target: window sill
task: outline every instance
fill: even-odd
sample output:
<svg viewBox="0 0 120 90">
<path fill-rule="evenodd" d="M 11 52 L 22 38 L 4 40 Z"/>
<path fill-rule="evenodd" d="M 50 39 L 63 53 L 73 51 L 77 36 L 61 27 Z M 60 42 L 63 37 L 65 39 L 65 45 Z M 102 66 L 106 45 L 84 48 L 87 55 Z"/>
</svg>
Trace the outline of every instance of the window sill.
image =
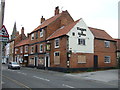
<svg viewBox="0 0 120 90">
<path fill-rule="evenodd" d="M 80 64 L 86 64 L 86 62 L 80 62 L 82 63 L 77 63 Z"/>
</svg>

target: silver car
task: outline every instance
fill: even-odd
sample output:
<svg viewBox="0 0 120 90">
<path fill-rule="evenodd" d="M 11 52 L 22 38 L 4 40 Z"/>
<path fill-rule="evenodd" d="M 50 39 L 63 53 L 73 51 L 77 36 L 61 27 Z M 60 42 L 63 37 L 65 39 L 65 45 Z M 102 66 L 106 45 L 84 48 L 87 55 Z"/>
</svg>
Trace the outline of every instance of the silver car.
<svg viewBox="0 0 120 90">
<path fill-rule="evenodd" d="M 9 62 L 8 67 L 8 69 L 20 69 L 20 65 L 16 62 Z"/>
</svg>

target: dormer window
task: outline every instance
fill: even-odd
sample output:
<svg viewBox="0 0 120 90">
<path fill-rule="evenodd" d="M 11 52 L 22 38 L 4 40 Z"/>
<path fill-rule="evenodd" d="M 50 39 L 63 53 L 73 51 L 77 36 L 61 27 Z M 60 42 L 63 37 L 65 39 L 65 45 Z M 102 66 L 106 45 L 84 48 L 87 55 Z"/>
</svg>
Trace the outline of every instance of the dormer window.
<svg viewBox="0 0 120 90">
<path fill-rule="evenodd" d="M 104 41 L 105 47 L 108 48 L 110 47 L 110 41 Z"/>
<path fill-rule="evenodd" d="M 43 29 L 41 29 L 40 32 L 40 37 L 43 37 Z"/>
<path fill-rule="evenodd" d="M 32 33 L 31 36 L 31 40 L 34 40 L 34 33 Z"/>
</svg>

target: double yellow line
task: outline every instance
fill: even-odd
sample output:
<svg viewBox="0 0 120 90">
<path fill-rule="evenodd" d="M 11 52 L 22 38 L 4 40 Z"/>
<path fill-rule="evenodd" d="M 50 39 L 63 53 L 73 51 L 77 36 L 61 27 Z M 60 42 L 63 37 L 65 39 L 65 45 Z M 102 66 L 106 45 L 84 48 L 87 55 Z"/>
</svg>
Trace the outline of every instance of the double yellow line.
<svg viewBox="0 0 120 90">
<path fill-rule="evenodd" d="M 31 88 L 15 80 L 4 75 L 2 75 L 3 77 L 8 79 L 8 80 L 12 81 L 20 86 L 27 88 L 29 90 L 33 90 Z"/>
</svg>

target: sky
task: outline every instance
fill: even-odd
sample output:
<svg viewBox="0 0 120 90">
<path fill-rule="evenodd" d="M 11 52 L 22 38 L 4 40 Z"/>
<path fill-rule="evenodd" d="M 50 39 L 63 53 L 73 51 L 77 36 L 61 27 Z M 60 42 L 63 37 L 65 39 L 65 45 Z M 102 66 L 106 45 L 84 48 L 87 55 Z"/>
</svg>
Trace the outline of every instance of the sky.
<svg viewBox="0 0 120 90">
<path fill-rule="evenodd" d="M 35 29 L 36 27 L 40 25 L 40 19 L 42 15 L 45 19 L 51 18 L 50 17 L 54 16 L 54 10 L 56 6 L 59 6 L 61 12 L 65 10 L 67 10 L 75 21 L 81 18 L 83 18 L 83 19 L 87 25 L 87 26 L 102 29 L 106 31 L 106 32 L 114 38 L 118 38 L 118 3 L 120 0 L 5 0 L 6 4 L 5 8 L 4 23 L 8 31 L 9 35 L 11 35 L 15 21 L 17 25 L 17 30 L 20 31 L 22 26 L 25 28 L 25 34 L 29 33 Z"/>
</svg>

